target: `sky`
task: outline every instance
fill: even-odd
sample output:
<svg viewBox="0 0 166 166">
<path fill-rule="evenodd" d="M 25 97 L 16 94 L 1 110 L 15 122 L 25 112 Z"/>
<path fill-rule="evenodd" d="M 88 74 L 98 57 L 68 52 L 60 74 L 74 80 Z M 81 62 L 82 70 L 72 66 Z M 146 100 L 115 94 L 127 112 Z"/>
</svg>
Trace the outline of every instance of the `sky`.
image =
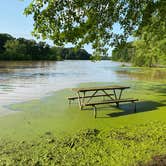
<svg viewBox="0 0 166 166">
<path fill-rule="evenodd" d="M 23 13 L 24 10 L 28 5 L 31 1 L 32 0 L 0 0 L 1 1 L 0 10 L 0 33 L 6 33 L 10 34 L 16 38 L 23 37 L 27 39 L 36 39 L 31 35 L 31 31 L 33 30 L 33 18 L 30 16 L 26 17 Z M 86 45 L 85 48 L 89 53 L 92 53 L 93 51 L 90 46 L 91 45 Z M 47 41 L 48 44 L 52 45 L 54 44 L 50 41 Z M 70 45 L 66 45 L 66 47 L 71 47 L 72 45 L 68 44 Z M 110 48 L 109 53 L 110 54 L 111 54 L 112 48 Z M 117 28 L 118 30 L 118 27 Z"/>
<path fill-rule="evenodd" d="M 25 1 L 17 0 L 1 0 L 0 11 L 0 33 L 8 33 L 14 36 L 15 37 L 24 37 L 29 39 L 32 38 L 31 33 L 31 32 L 33 28 L 33 21 L 32 17 L 27 17 L 24 15 L 23 14 L 24 9 L 30 2 L 30 0 L 23 0 Z"/>
</svg>

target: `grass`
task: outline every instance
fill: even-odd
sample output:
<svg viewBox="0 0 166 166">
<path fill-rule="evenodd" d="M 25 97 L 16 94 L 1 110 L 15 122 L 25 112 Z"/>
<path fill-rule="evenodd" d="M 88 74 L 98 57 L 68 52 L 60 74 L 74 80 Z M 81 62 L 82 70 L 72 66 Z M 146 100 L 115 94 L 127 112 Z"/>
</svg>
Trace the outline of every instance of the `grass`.
<svg viewBox="0 0 166 166">
<path fill-rule="evenodd" d="M 13 111 L 17 111 L 17 113 L 3 117 L 0 117 L 0 160 L 0 165 L 6 164 L 11 165 L 84 165 L 111 165 L 115 166 L 128 165 L 137 165 L 148 161 L 153 156 L 160 154 L 166 154 L 166 117 L 166 82 L 132 81 L 128 82 L 124 82 L 121 84 L 131 86 L 131 89 L 126 91 L 125 96 L 137 98 L 141 101 L 137 105 L 137 113 L 133 113 L 133 108 L 131 104 L 122 104 L 119 109 L 114 106 L 102 108 L 103 106 L 98 109 L 98 115 L 96 119 L 94 119 L 92 110 L 88 110 L 80 111 L 76 102 L 69 106 L 66 97 L 72 94 L 71 90 L 67 89 L 56 92 L 47 97 L 19 104 L 10 105 Z M 80 86 L 106 85 L 111 83 L 89 83 L 87 84 L 81 84 Z"/>
</svg>

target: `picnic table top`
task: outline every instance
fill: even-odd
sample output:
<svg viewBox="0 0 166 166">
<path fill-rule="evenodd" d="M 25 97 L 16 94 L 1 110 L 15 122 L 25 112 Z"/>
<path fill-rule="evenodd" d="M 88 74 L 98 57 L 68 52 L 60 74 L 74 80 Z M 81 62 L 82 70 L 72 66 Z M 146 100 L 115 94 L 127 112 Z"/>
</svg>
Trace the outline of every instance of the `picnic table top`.
<svg viewBox="0 0 166 166">
<path fill-rule="evenodd" d="M 131 88 L 128 86 L 124 86 L 115 85 L 111 86 L 104 86 L 92 87 L 78 88 L 73 88 L 72 90 L 76 92 L 84 92 L 89 91 L 104 90 L 111 90 L 120 89 L 121 90 Z"/>
</svg>

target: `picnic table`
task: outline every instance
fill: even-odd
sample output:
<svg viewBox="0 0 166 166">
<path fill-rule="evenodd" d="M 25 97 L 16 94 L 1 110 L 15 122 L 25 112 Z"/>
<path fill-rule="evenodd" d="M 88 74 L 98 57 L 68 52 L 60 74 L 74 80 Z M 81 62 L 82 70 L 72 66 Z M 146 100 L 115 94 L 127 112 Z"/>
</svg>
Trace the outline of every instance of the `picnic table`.
<svg viewBox="0 0 166 166">
<path fill-rule="evenodd" d="M 134 103 L 134 110 L 136 113 L 136 105 L 135 101 L 138 101 L 138 99 L 128 98 L 122 98 L 122 92 L 125 90 L 131 88 L 128 86 L 122 86 L 116 85 L 112 86 L 105 86 L 93 87 L 79 88 L 75 88 L 71 89 L 78 95 L 73 97 L 68 97 L 69 103 L 70 104 L 72 100 L 78 99 L 79 106 L 82 111 L 85 108 L 83 107 L 92 106 L 94 109 L 94 115 L 96 118 L 97 112 L 96 105 L 107 104 L 115 103 L 117 106 L 118 107 L 119 107 L 119 103 L 131 102 Z M 100 97 L 107 98 L 107 100 L 97 101 L 91 101 L 95 98 L 99 98 Z"/>
</svg>

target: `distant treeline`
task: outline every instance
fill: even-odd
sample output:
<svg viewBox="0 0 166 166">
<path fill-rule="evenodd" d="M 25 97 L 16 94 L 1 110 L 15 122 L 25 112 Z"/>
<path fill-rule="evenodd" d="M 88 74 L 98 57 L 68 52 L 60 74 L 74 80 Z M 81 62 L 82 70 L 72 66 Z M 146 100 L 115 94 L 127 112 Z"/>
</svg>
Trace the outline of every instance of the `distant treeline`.
<svg viewBox="0 0 166 166">
<path fill-rule="evenodd" d="M 69 48 L 57 47 L 52 47 L 46 43 L 44 42 L 37 42 L 34 40 L 29 40 L 22 38 L 17 38 L 17 39 L 12 36 L 8 34 L 0 34 L 0 60 L 89 60 L 91 56 L 86 50 L 82 49 Z"/>
</svg>

